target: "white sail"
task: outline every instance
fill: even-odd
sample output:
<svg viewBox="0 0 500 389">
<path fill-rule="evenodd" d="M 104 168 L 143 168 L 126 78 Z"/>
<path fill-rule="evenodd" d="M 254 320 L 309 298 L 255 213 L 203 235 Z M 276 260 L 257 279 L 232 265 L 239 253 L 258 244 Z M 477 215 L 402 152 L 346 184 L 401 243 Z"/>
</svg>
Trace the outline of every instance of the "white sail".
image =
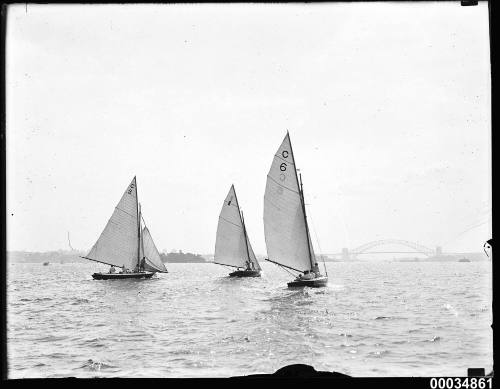
<svg viewBox="0 0 500 389">
<path fill-rule="evenodd" d="M 264 199 L 264 230 L 268 256 L 269 260 L 302 272 L 312 268 L 310 257 L 315 261 L 313 252 L 308 235 L 294 159 L 288 132 L 281 145 L 275 154 L 271 167 L 268 174 Z"/>
<path fill-rule="evenodd" d="M 252 247 L 248 238 L 248 232 L 247 234 L 247 241 L 250 259 L 253 264 L 254 268 L 254 270 L 259 270 L 260 272 L 261 268 L 260 265 L 257 260 Z"/>
<path fill-rule="evenodd" d="M 124 266 L 129 269 L 134 269 L 138 261 L 139 230 L 137 206 L 137 195 L 136 178 L 134 177 L 115 209 L 112 215 L 97 241 L 87 255 L 87 258 L 103 262 L 117 266 Z"/>
<path fill-rule="evenodd" d="M 167 272 L 166 268 L 155 245 L 150 233 L 147 227 L 144 227 L 142 231 L 143 253 L 145 260 L 145 270 L 156 272 L 158 271 L 163 272 Z"/>
<path fill-rule="evenodd" d="M 224 201 L 219 217 L 217 230 L 215 251 L 214 258 L 214 262 L 231 266 L 240 267 L 246 267 L 245 263 L 248 259 L 247 246 L 238 204 L 233 184 Z"/>
</svg>

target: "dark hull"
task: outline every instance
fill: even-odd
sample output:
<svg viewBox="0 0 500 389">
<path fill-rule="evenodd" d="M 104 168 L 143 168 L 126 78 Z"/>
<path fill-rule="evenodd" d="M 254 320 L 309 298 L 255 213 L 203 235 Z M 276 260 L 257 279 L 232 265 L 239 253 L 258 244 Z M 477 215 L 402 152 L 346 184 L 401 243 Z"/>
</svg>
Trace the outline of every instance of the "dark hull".
<svg viewBox="0 0 500 389">
<path fill-rule="evenodd" d="M 260 271 L 256 270 L 238 270 L 229 274 L 229 277 L 259 277 L 261 276 Z"/>
<path fill-rule="evenodd" d="M 315 279 L 307 280 L 295 280 L 291 282 L 287 283 L 288 287 L 323 287 L 327 286 L 328 281 L 328 277 L 320 277 Z"/>
<path fill-rule="evenodd" d="M 143 272 L 139 273 L 122 273 L 124 274 L 116 273 L 96 273 L 92 274 L 92 277 L 97 280 L 124 279 L 135 279 L 150 278 L 155 274 L 153 273 L 146 272 Z"/>
</svg>

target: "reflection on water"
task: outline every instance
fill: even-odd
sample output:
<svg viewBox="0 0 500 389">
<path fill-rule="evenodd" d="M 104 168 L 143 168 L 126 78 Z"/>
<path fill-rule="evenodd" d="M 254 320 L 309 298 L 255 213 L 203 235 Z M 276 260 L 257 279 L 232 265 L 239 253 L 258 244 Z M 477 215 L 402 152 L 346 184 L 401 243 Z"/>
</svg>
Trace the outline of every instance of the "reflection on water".
<svg viewBox="0 0 500 389">
<path fill-rule="evenodd" d="M 286 364 L 301 363 L 313 365 L 316 370 L 335 371 L 355 376 L 409 375 L 424 376 L 464 375 L 470 366 L 492 368 L 491 305 L 491 263 L 329 263 L 330 284 L 324 289 L 289 289 L 286 284 L 291 276 L 272 264 L 264 263 L 262 278 L 230 278 L 228 269 L 211 264 L 169 264 L 169 274 L 160 274 L 148 280 L 92 280 L 91 273 L 106 269 L 94 264 L 56 264 L 46 267 L 36 264 L 13 264 L 8 267 L 8 351 L 9 377 L 100 377 L 104 376 L 149 377 L 213 377 L 273 372 Z"/>
</svg>

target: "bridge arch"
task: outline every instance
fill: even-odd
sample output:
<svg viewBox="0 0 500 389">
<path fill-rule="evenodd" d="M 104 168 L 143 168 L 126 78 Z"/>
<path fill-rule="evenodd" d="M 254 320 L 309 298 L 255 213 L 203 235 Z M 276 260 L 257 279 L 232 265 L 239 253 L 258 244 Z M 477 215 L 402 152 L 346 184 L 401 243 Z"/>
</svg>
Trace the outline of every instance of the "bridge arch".
<svg viewBox="0 0 500 389">
<path fill-rule="evenodd" d="M 435 255 L 434 250 L 422 245 L 415 242 L 408 241 L 404 240 L 392 239 L 384 239 L 386 240 L 381 240 L 369 242 L 350 250 L 349 251 L 349 257 L 354 260 L 358 255 L 363 253 L 375 247 L 391 244 L 395 244 L 404 246 L 413 249 L 415 252 L 423 254 L 429 257 Z"/>
</svg>

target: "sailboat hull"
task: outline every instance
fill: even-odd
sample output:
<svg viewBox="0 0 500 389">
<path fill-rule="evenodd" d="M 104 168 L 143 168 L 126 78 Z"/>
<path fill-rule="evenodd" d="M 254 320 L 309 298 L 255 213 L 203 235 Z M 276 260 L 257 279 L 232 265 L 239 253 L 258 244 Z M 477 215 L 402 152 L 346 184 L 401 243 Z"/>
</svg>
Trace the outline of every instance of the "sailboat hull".
<svg viewBox="0 0 500 389">
<path fill-rule="evenodd" d="M 256 270 L 238 270 L 229 274 L 229 277 L 259 277 L 261 276 L 260 271 Z"/>
<path fill-rule="evenodd" d="M 139 273 L 121 273 L 123 274 L 117 273 L 96 273 L 92 274 L 92 277 L 97 280 L 124 279 L 133 279 L 150 278 L 156 273 L 150 272 L 141 272 Z"/>
<path fill-rule="evenodd" d="M 309 280 L 295 280 L 287 284 L 289 288 L 298 287 L 323 287 L 327 286 L 328 281 L 328 277 L 324 276 Z"/>
</svg>

